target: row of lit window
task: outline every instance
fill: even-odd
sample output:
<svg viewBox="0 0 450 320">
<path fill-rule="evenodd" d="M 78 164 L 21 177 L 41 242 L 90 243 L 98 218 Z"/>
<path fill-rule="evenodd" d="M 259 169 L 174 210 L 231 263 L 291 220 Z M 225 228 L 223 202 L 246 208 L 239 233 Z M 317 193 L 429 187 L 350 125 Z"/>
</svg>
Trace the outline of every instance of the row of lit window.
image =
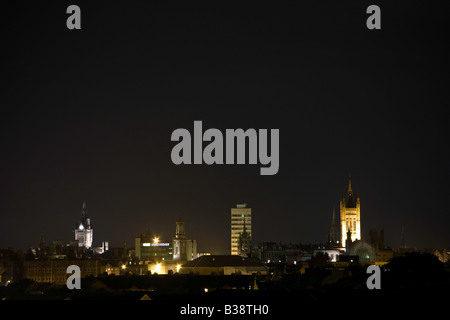
<svg viewBox="0 0 450 320">
<path fill-rule="evenodd" d="M 238 238 L 239 240 L 239 235 L 236 235 L 231 237 L 232 240 L 236 240 L 236 242 Z"/>
<path fill-rule="evenodd" d="M 64 276 L 45 277 L 32 277 L 31 279 L 37 282 L 51 282 L 66 281 L 68 276 L 69 275 L 66 275 Z"/>
<path fill-rule="evenodd" d="M 234 244 L 238 244 L 239 242 L 239 240 L 232 240 L 231 243 Z"/>
<path fill-rule="evenodd" d="M 236 240 L 240 238 L 241 234 L 234 234 L 231 238 L 232 240 Z M 251 233 L 249 235 L 251 238 Z"/>
<path fill-rule="evenodd" d="M 348 218 L 347 221 L 347 229 L 350 229 L 354 231 L 352 232 L 356 232 L 356 218 L 354 218 L 353 217 L 353 221 L 351 221 L 352 219 L 350 218 Z"/>
<path fill-rule="evenodd" d="M 64 273 L 64 275 L 67 271 L 67 268 L 59 268 L 53 269 L 53 271 L 49 268 L 42 269 L 38 268 L 28 268 L 27 271 L 29 274 L 36 273 L 53 273 L 55 274 L 60 273 Z M 96 268 L 81 268 L 81 272 L 84 273 L 94 272 L 98 269 Z"/>
</svg>

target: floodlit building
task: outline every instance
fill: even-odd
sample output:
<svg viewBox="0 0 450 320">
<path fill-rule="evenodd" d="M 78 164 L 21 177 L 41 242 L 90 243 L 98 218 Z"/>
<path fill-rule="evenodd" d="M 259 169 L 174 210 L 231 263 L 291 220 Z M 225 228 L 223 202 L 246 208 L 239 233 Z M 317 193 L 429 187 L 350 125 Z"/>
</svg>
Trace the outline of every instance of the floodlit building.
<svg viewBox="0 0 450 320">
<path fill-rule="evenodd" d="M 330 262 L 335 262 L 339 261 L 339 256 L 344 253 L 343 252 L 337 249 L 323 248 L 318 248 L 313 251 L 313 256 L 315 256 L 318 254 L 324 254 L 329 257 L 328 258 Z"/>
<path fill-rule="evenodd" d="M 196 240 L 191 240 L 187 239 L 184 229 L 184 221 L 178 220 L 176 223 L 176 233 L 173 239 L 173 260 L 178 261 L 189 261 L 197 258 L 197 244 Z"/>
<path fill-rule="evenodd" d="M 351 185 L 351 180 L 349 177 L 349 184 L 348 188 L 347 195 L 342 195 L 340 202 L 340 242 L 343 247 L 347 246 L 345 242 L 346 240 L 347 232 L 350 231 L 351 241 L 361 240 L 361 232 L 360 209 L 360 199 L 358 195 L 353 193 Z"/>
<path fill-rule="evenodd" d="M 433 253 L 433 255 L 437 256 L 440 262 L 441 261 L 443 263 L 447 263 L 449 260 L 450 253 L 449 250 L 445 249 L 434 249 L 432 253 Z"/>
<path fill-rule="evenodd" d="M 251 208 L 248 208 L 246 203 L 242 204 L 237 204 L 236 208 L 231 208 L 231 255 L 249 256 L 251 248 L 252 228 Z"/>
<path fill-rule="evenodd" d="M 93 237 L 93 230 L 91 226 L 90 219 L 87 214 L 87 207 L 85 202 L 84 201 L 82 208 L 81 216 L 81 220 L 77 223 L 74 233 L 75 233 L 75 238 L 78 242 L 78 247 L 81 248 L 85 247 L 83 248 L 89 249 L 92 247 Z"/>
<path fill-rule="evenodd" d="M 80 266 L 81 278 L 92 276 L 98 276 L 102 271 L 100 260 L 96 259 L 78 259 L 74 260 L 58 259 L 52 259 L 50 260 L 28 260 L 24 261 L 23 269 L 24 277 L 32 280 L 38 282 L 65 284 L 69 275 L 67 272 L 67 268 L 72 265 Z"/>
<path fill-rule="evenodd" d="M 159 237 L 151 235 L 150 233 L 143 233 L 135 238 L 135 257 L 140 260 L 164 261 L 168 260 L 172 260 L 173 253 L 172 248 L 172 242 L 168 241 L 162 241 Z"/>
</svg>

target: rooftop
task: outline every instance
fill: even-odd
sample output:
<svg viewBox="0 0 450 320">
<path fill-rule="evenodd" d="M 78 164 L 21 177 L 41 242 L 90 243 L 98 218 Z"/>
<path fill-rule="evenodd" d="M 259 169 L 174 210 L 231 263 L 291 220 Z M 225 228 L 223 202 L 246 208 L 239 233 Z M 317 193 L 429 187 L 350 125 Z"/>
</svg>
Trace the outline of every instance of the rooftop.
<svg viewBox="0 0 450 320">
<path fill-rule="evenodd" d="M 206 255 L 190 261 L 183 265 L 183 267 L 213 267 L 236 266 L 247 266 L 245 267 L 254 266 L 264 266 L 259 260 L 253 258 L 243 257 L 236 255 Z"/>
</svg>

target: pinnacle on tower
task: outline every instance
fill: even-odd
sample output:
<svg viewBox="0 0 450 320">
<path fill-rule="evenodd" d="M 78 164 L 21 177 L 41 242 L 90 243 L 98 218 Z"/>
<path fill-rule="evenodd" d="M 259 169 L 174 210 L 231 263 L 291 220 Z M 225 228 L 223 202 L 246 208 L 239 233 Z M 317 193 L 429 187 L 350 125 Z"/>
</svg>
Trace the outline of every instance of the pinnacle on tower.
<svg viewBox="0 0 450 320">
<path fill-rule="evenodd" d="M 186 239 L 186 237 L 184 229 L 184 222 L 181 218 L 176 221 L 176 233 L 175 237 L 181 239 Z"/>
<path fill-rule="evenodd" d="M 84 224 L 87 217 L 87 206 L 85 202 L 83 202 L 81 216 L 82 216 L 82 220 L 81 218 L 83 224 Z"/>
<path fill-rule="evenodd" d="M 405 238 L 404 231 L 404 227 L 402 224 L 401 235 L 400 248 L 406 248 Z"/>
<path fill-rule="evenodd" d="M 91 226 L 90 219 L 87 214 L 87 206 L 84 200 L 82 207 L 81 216 L 81 218 L 75 228 L 75 240 L 79 240 L 79 246 L 88 249 L 92 247 L 93 231 L 92 227 Z"/>
<path fill-rule="evenodd" d="M 349 174 L 349 181 L 348 194 L 351 195 L 352 195 L 351 179 L 351 174 Z"/>
<path fill-rule="evenodd" d="M 332 221 L 332 226 L 334 226 L 336 222 L 336 219 L 335 206 L 333 206 Z"/>
<path fill-rule="evenodd" d="M 332 216 L 331 223 L 328 236 L 328 245 L 332 247 L 338 246 L 340 240 L 338 223 L 336 217 L 336 213 L 335 206 L 333 206 L 333 212 Z"/>
<path fill-rule="evenodd" d="M 355 201 L 352 189 L 351 182 L 351 174 L 349 174 L 349 182 L 347 198 L 347 207 L 355 207 Z"/>
<path fill-rule="evenodd" d="M 351 176 L 349 173 L 348 184 L 348 191 L 347 195 L 343 194 L 341 198 L 340 205 L 340 223 L 341 225 L 340 230 L 340 234 L 341 244 L 346 244 L 346 239 L 345 239 L 347 231 L 351 230 L 351 241 L 361 240 L 360 200 L 358 194 L 353 194 L 351 182 Z"/>
</svg>

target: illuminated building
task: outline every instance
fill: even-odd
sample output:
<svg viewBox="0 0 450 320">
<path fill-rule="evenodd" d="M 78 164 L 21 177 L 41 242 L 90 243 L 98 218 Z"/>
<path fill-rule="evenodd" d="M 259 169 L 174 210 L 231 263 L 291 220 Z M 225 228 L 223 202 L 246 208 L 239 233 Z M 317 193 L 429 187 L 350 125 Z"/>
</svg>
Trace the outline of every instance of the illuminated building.
<svg viewBox="0 0 450 320">
<path fill-rule="evenodd" d="M 360 199 L 358 195 L 353 193 L 350 177 L 347 195 L 342 195 L 340 202 L 340 226 L 337 225 L 334 208 L 333 211 L 332 221 L 328 237 L 327 250 L 334 249 L 340 249 L 345 248 L 345 255 L 358 258 L 360 262 L 384 262 L 389 260 L 393 255 L 393 249 L 385 248 L 384 239 L 384 231 L 382 230 L 378 233 L 370 228 L 369 233 L 368 241 L 362 240 L 361 235 L 360 204 Z M 334 262 L 333 257 L 333 252 L 329 251 L 325 252 L 332 258 L 331 261 Z"/>
<path fill-rule="evenodd" d="M 244 252 L 242 245 L 243 243 L 247 247 L 251 248 L 252 229 L 251 224 L 251 208 L 248 208 L 246 203 L 242 204 L 237 204 L 236 208 L 231 208 L 231 255 L 248 255 Z M 241 246 L 238 245 L 241 243 Z"/>
<path fill-rule="evenodd" d="M 176 222 L 176 233 L 173 239 L 173 260 L 178 261 L 189 261 L 197 258 L 197 244 L 196 240 L 188 240 L 185 233 L 184 228 L 184 223 L 181 219 Z"/>
<path fill-rule="evenodd" d="M 450 253 L 447 249 L 434 249 L 432 253 L 433 253 L 433 255 L 437 256 L 440 262 L 441 261 L 442 263 L 446 263 L 449 261 L 449 257 Z"/>
<path fill-rule="evenodd" d="M 140 260 L 163 261 L 168 260 L 172 260 L 172 243 L 163 241 L 160 238 L 150 234 L 151 233 L 143 233 L 135 238 L 135 257 Z"/>
<path fill-rule="evenodd" d="M 347 236 L 345 243 L 346 245 L 346 254 L 350 256 L 357 256 L 360 262 L 375 262 L 377 259 L 377 251 L 375 247 L 367 241 L 359 240 L 352 241 L 351 236 L 351 231 L 348 229 Z"/>
<path fill-rule="evenodd" d="M 341 196 L 340 207 L 341 233 L 341 243 L 344 248 L 346 248 L 346 254 L 352 256 L 358 256 L 360 262 L 374 262 L 377 258 L 377 246 L 374 244 L 361 239 L 360 203 L 360 199 L 358 195 L 353 195 L 350 176 L 347 196 Z M 384 246 L 384 239 L 381 244 Z"/>
<path fill-rule="evenodd" d="M 327 257 L 328 255 L 329 262 L 335 262 L 339 261 L 339 257 L 342 253 L 341 251 L 337 249 L 323 248 L 318 248 L 313 251 L 313 256 L 315 256 L 320 253 L 321 254 L 325 254 Z"/>
<path fill-rule="evenodd" d="M 23 267 L 24 277 L 32 280 L 38 282 L 65 284 L 68 276 L 67 269 L 70 265 L 76 265 L 80 267 L 81 275 L 82 278 L 90 276 L 98 276 L 102 271 L 100 260 L 96 259 L 82 259 L 72 260 L 52 259 L 50 260 L 26 260 Z"/>
<path fill-rule="evenodd" d="M 351 184 L 351 180 L 349 177 L 349 185 L 347 195 L 348 196 L 342 195 L 340 202 L 341 239 L 341 243 L 343 247 L 345 247 L 346 235 L 349 230 L 351 234 L 351 241 L 361 240 L 360 210 L 360 199 L 358 195 L 354 195 L 352 189 Z"/>
<path fill-rule="evenodd" d="M 255 257 L 266 263 L 278 263 L 295 264 L 298 262 L 302 261 L 302 258 L 306 252 L 312 252 L 312 248 L 310 245 L 292 244 L 293 243 L 286 244 L 271 242 L 262 242 L 252 249 L 252 257 Z"/>
<path fill-rule="evenodd" d="M 88 249 L 92 247 L 93 235 L 93 229 L 91 228 L 90 219 L 87 215 L 87 207 L 84 201 L 82 208 L 81 218 L 80 222 L 76 225 L 75 232 L 75 240 L 78 240 L 78 247 Z"/>
</svg>

